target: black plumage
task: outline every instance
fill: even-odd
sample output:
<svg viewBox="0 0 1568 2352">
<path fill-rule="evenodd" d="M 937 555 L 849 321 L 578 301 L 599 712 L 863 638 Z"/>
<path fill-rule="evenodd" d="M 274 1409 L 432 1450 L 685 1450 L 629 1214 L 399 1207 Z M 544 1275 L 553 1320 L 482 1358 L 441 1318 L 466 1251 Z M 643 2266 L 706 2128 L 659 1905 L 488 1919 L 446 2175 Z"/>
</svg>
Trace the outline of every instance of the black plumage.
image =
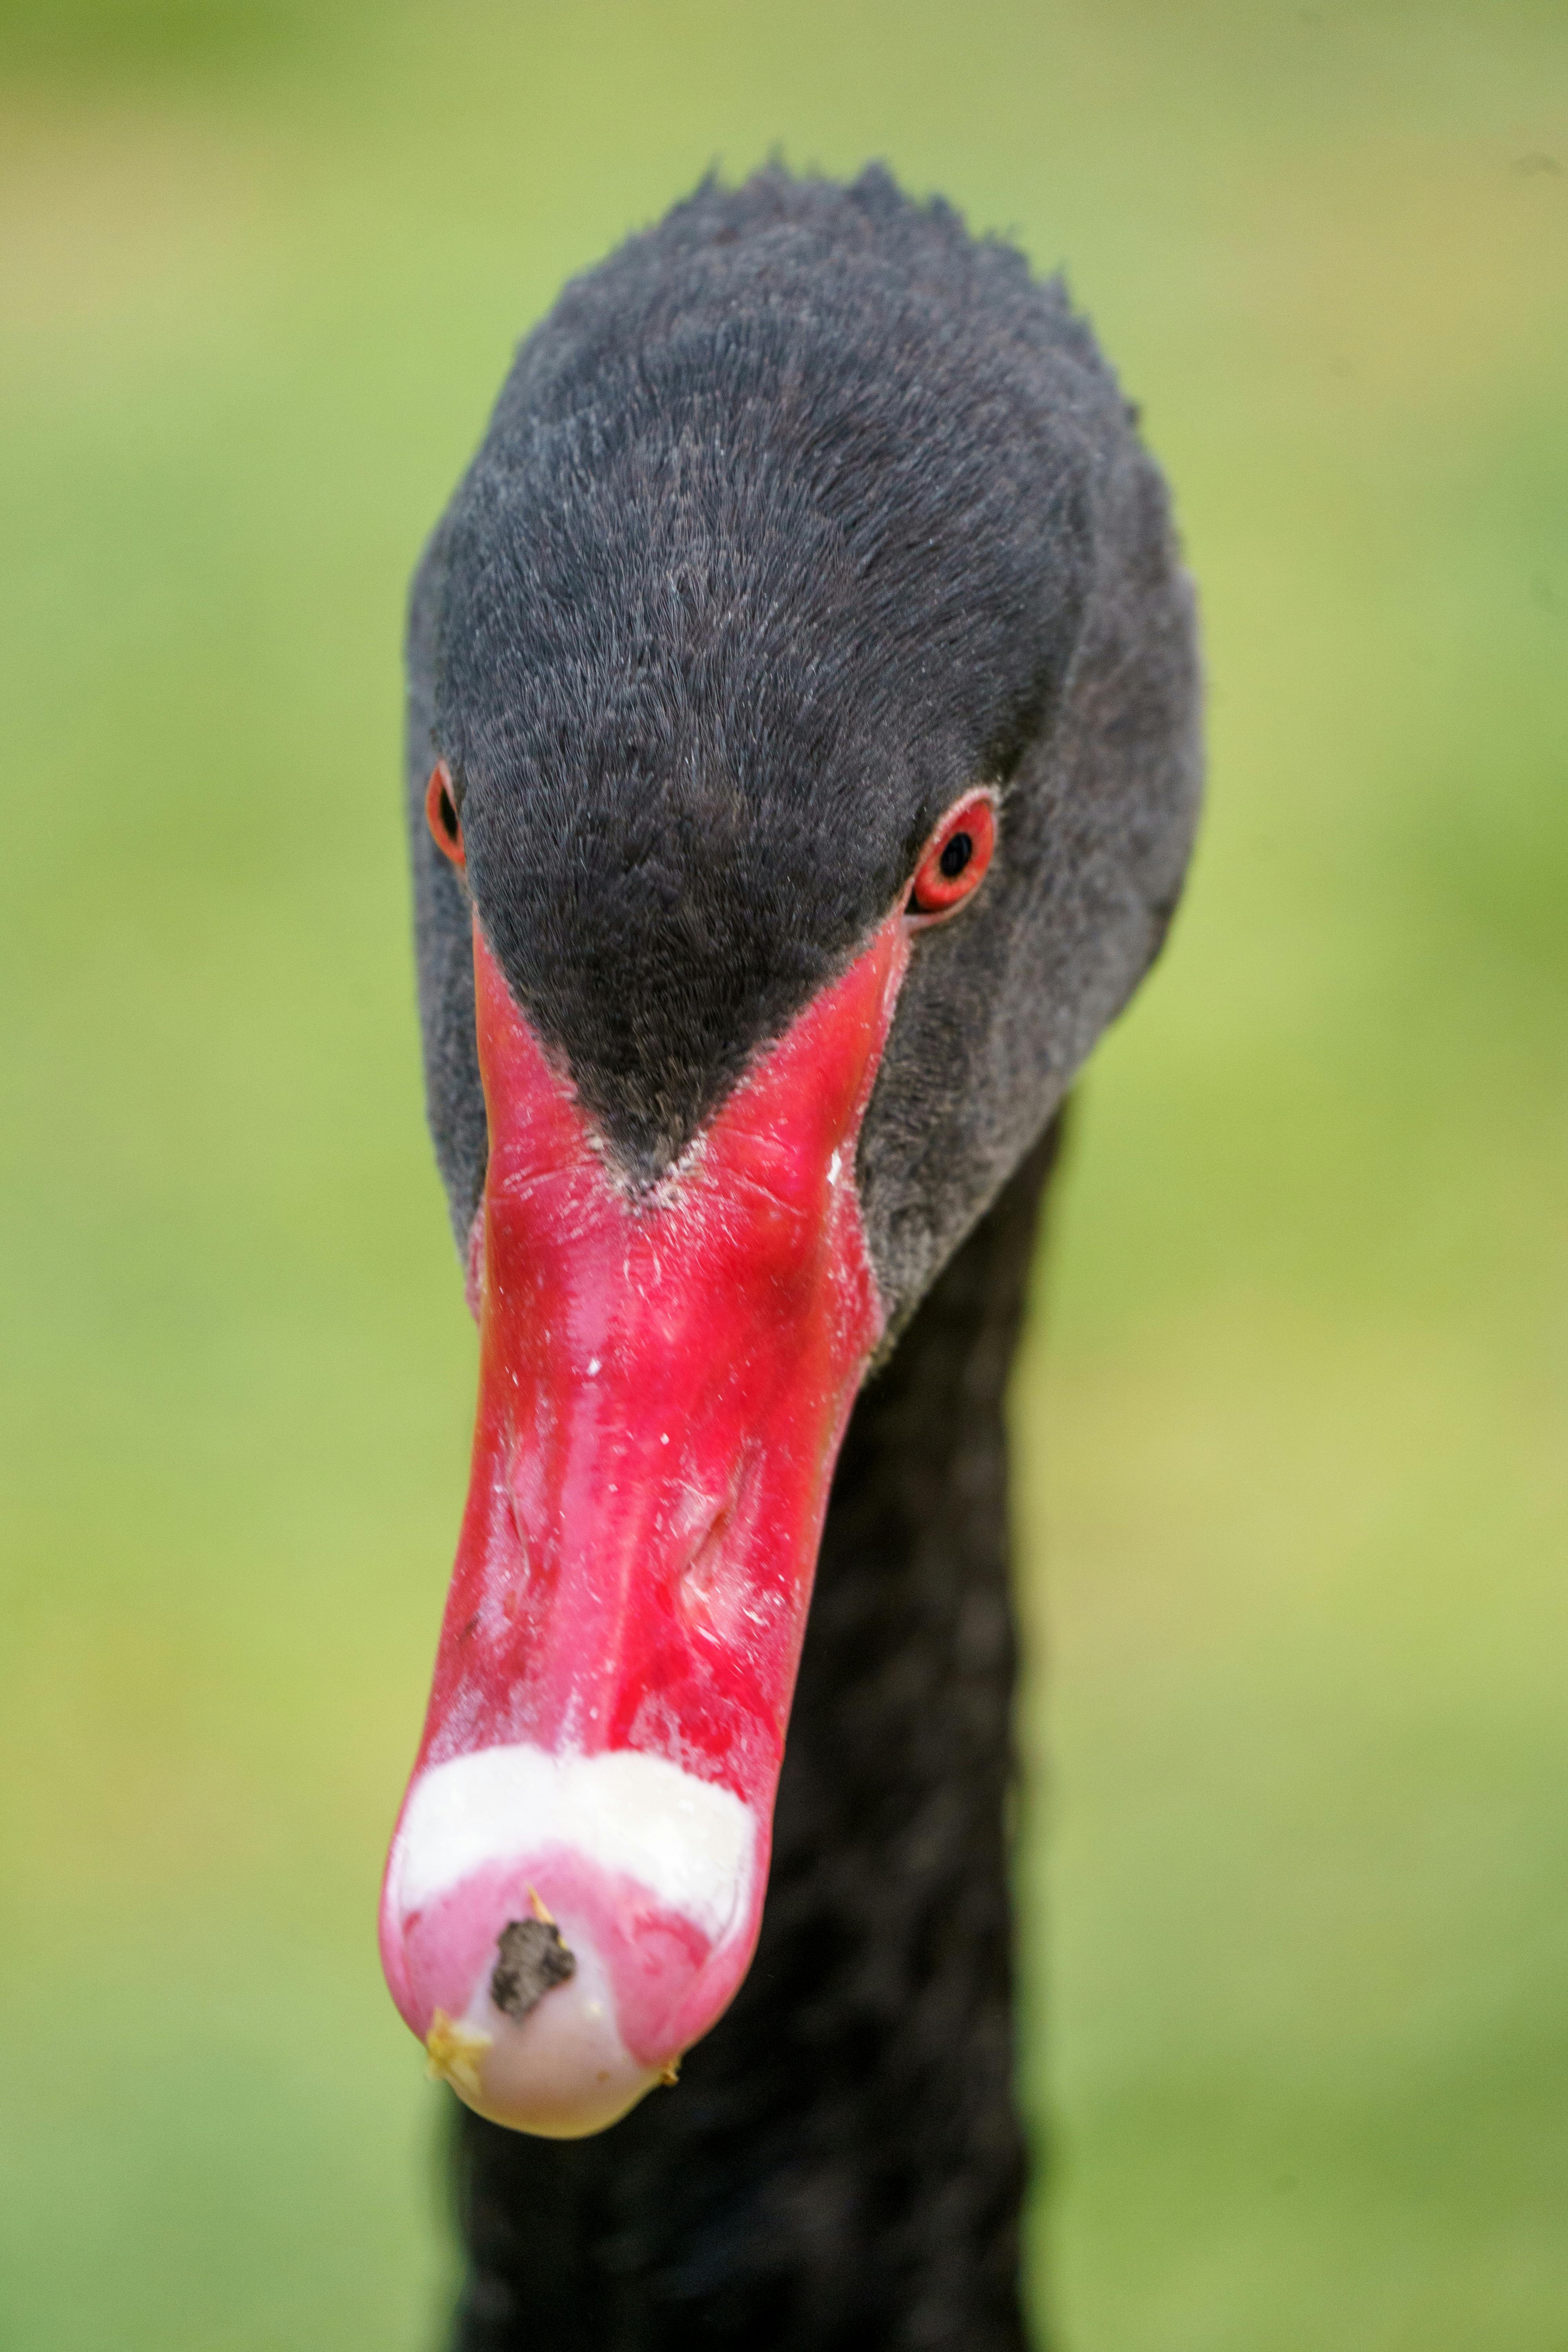
<svg viewBox="0 0 1568 2352">
<path fill-rule="evenodd" d="M 972 782 L 1001 788 L 1001 845 L 982 895 L 952 922 L 920 936 L 860 1141 L 858 1174 L 868 1245 L 896 1351 L 857 1405 L 835 1483 L 786 1759 L 763 1947 L 733 2010 L 688 2059 L 684 2081 L 595 2141 L 540 2144 L 463 2119 L 460 2198 L 471 2263 L 458 2336 L 468 2352 L 534 2346 L 1013 2347 L 1022 2341 L 1015 2272 L 1023 2160 L 1013 2105 L 1004 1797 L 1012 1766 L 1002 1395 L 1053 1120 L 1077 1067 L 1156 954 L 1180 889 L 1195 820 L 1201 765 L 1195 628 L 1160 476 L 1085 322 L 1004 243 L 972 238 L 949 206 L 910 203 L 880 170 L 846 188 L 771 169 L 736 190 L 711 184 L 566 291 L 521 351 L 480 449 L 431 541 L 414 587 L 409 641 L 409 766 L 422 1007 L 431 1120 L 458 1234 L 467 1236 L 483 1180 L 487 1132 L 474 1047 L 468 892 L 517 1001 L 560 1058 L 627 1181 L 647 1181 L 677 1159 L 752 1055 L 847 961 L 898 898 L 936 817 Z M 423 790 L 438 754 L 453 772 L 468 855 L 465 886 L 426 837 Z"/>
</svg>

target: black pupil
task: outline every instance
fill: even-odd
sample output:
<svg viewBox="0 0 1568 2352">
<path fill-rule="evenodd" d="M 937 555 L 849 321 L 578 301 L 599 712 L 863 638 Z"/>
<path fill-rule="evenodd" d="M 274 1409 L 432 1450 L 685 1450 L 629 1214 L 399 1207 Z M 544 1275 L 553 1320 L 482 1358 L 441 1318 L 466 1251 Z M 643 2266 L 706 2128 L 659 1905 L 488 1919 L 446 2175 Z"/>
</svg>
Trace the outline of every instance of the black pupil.
<svg viewBox="0 0 1568 2352">
<path fill-rule="evenodd" d="M 967 832 L 960 831 L 951 836 L 941 852 L 939 861 L 940 869 L 943 877 L 951 880 L 961 875 L 970 861 L 973 846 L 971 835 Z"/>
<path fill-rule="evenodd" d="M 444 830 L 450 840 L 456 841 L 458 830 L 458 820 L 455 806 L 447 789 L 442 787 L 439 797 L 439 814 Z"/>
</svg>

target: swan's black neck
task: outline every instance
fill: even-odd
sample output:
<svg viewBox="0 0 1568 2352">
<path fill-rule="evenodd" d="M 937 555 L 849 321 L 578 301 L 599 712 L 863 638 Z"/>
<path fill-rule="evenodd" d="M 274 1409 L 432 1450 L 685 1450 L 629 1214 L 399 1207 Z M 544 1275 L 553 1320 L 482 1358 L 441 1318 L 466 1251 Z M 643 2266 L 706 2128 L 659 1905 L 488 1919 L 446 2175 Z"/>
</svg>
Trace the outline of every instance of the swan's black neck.
<svg viewBox="0 0 1568 2352">
<path fill-rule="evenodd" d="M 558 2144 L 510 2134 L 459 2111 L 459 2208 L 469 2264 L 456 2341 L 467 2352 L 688 2352 L 700 2344 L 771 2352 L 1022 2352 L 1017 2231 L 1026 2160 L 1014 2104 L 1010 1910 L 1004 1810 L 1010 1779 L 1014 1643 L 1009 1595 L 1005 1400 L 1041 1194 L 1054 1157 L 1054 1126 L 929 1292 L 889 1365 L 857 1404 L 833 1487 L 777 1808 L 773 1861 L 759 1954 L 731 2011 L 688 2058 L 679 2089 L 656 2093 L 606 2135 Z"/>
</svg>

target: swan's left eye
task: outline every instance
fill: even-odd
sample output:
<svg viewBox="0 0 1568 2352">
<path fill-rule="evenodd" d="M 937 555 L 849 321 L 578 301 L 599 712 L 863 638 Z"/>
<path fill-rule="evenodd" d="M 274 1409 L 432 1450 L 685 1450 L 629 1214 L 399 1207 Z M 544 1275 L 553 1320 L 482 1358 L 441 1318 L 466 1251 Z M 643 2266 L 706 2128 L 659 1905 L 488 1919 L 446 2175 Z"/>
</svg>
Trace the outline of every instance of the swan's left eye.
<svg viewBox="0 0 1568 2352">
<path fill-rule="evenodd" d="M 966 795 L 943 816 L 921 857 L 905 910 L 908 918 L 931 921 L 949 914 L 978 887 L 991 862 L 996 842 L 995 798 L 988 792 L 975 792 Z"/>
</svg>

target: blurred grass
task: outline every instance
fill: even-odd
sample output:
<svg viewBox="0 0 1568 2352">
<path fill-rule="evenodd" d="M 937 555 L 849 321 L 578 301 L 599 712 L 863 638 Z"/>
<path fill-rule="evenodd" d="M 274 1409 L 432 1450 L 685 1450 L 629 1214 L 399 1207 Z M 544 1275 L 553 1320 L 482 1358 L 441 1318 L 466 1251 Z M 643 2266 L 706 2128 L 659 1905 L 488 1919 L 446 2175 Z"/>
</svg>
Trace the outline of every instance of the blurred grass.
<svg viewBox="0 0 1568 2352">
<path fill-rule="evenodd" d="M 770 150 L 844 172 L 873 153 L 1070 271 L 1171 469 L 1207 614 L 1214 797 L 1193 891 L 1166 967 L 1095 1066 L 1017 1399 L 1036 1790 L 1026 1845 L 1029 2093 L 1057 2166 L 1036 2221 L 1042 2296 L 1075 2352 L 1556 2352 L 1568 2310 L 1568 1712 L 1563 1704 L 1568 1503 L 1568 821 L 1563 782 L 1568 603 L 1568 25 L 1556 6 L 805 5 L 291 6 L 289 0 L 5 1 L 0 23 L 0 649 L 12 792 L 0 899 L 4 965 L 0 1977 L 11 2028 L 0 2131 L 0 2343 L 37 2352 L 252 2352 L 426 2344 L 444 2288 L 433 2095 L 378 1984 L 371 1925 L 382 1846 L 414 1742 L 465 1469 L 472 1353 L 420 1118 L 396 797 L 400 599 L 419 541 L 479 431 L 515 337 L 573 271 L 720 162 L 740 172 Z"/>
</svg>

